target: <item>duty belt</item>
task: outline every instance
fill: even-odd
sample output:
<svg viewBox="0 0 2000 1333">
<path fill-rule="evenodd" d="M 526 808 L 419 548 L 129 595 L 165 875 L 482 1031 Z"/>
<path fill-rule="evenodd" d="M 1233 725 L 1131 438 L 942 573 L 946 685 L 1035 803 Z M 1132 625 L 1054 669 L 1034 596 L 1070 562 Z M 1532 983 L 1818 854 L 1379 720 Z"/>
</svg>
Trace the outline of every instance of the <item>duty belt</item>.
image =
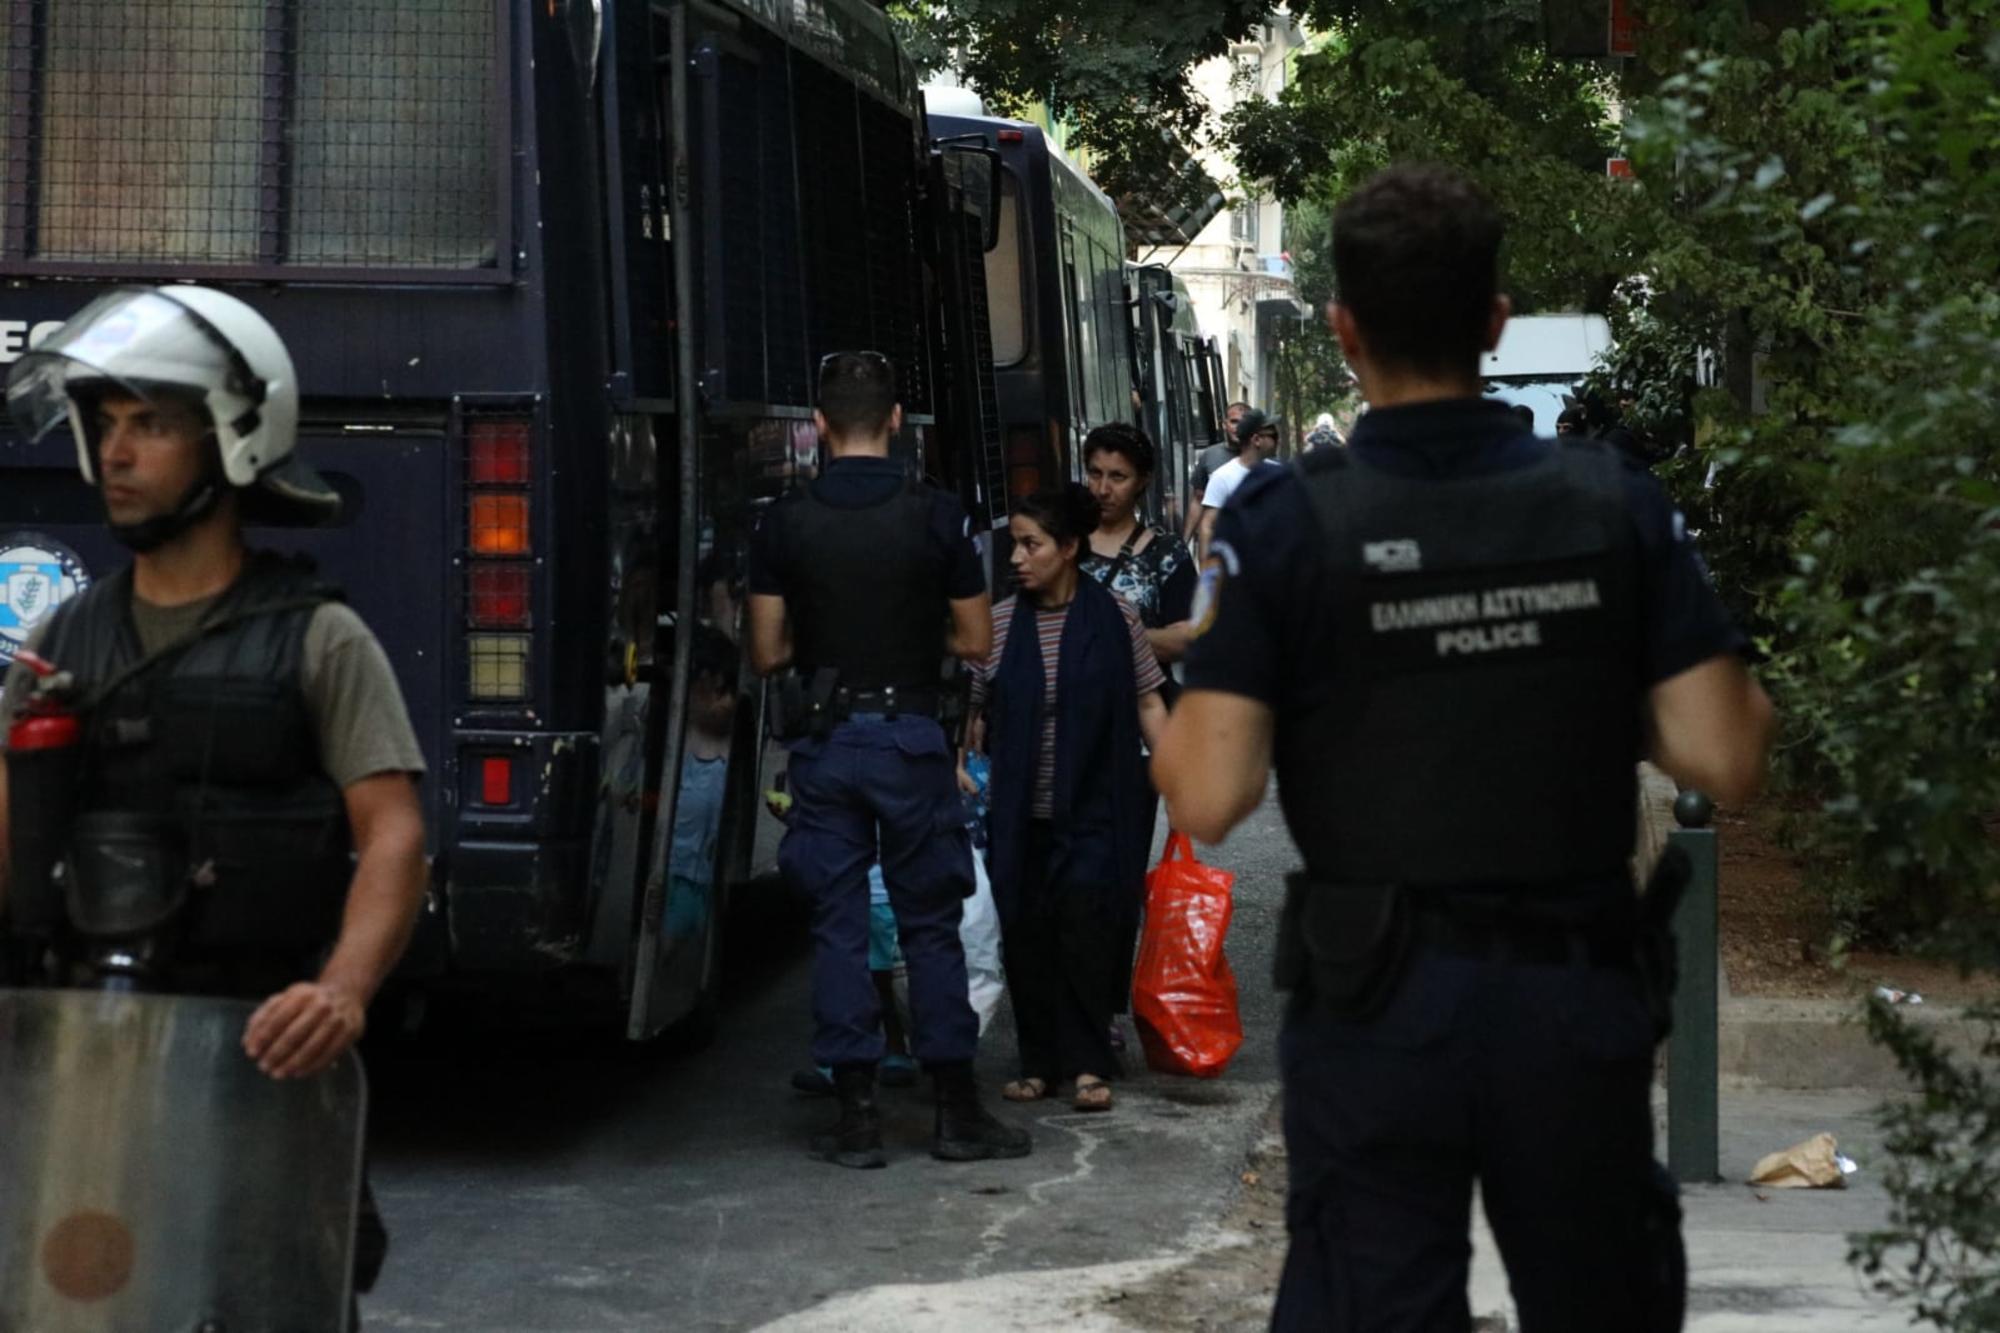
<svg viewBox="0 0 2000 1333">
<path fill-rule="evenodd" d="M 1414 923 L 1414 939 L 1441 953 L 1475 960 L 1605 968 L 1631 968 L 1635 961 L 1635 939 L 1632 931 L 1602 926 L 1587 927 L 1516 916 L 1467 916 L 1433 904 L 1418 908 Z"/>
<path fill-rule="evenodd" d="M 877 689 L 854 689 L 840 688 L 835 691 L 832 702 L 834 717 L 843 720 L 858 714 L 881 714 L 888 717 L 913 716 L 936 720 L 939 716 L 945 697 L 941 691 L 930 686 L 907 689 L 890 686 Z"/>
</svg>

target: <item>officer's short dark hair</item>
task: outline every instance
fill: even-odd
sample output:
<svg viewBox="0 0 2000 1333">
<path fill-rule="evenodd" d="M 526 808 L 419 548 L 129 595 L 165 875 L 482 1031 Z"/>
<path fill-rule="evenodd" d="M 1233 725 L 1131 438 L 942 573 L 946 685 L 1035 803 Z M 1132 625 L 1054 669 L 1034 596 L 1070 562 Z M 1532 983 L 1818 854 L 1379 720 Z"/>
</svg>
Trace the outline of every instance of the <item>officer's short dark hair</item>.
<svg viewBox="0 0 2000 1333">
<path fill-rule="evenodd" d="M 893 363 L 877 352 L 841 352 L 828 355 L 821 363 L 817 404 L 833 434 L 843 437 L 867 437 L 877 435 L 886 429 L 897 402 L 897 385 Z"/>
<path fill-rule="evenodd" d="M 1093 428 L 1086 437 L 1084 453 L 1086 464 L 1091 457 L 1101 452 L 1117 453 L 1124 456 L 1136 474 L 1149 477 L 1155 472 L 1157 452 L 1151 439 L 1136 426 L 1125 422 L 1112 422 Z"/>
<path fill-rule="evenodd" d="M 1504 225 L 1493 203 L 1463 175 L 1439 166 L 1397 165 L 1380 172 L 1337 207 L 1332 224 L 1332 250 L 1337 301 L 1351 312 L 1372 353 L 1384 362 L 1421 373 L 1444 374 L 1477 373 L 1498 288 L 1498 260 Z"/>
<path fill-rule="evenodd" d="M 1083 543 L 1098 526 L 1100 515 L 1099 502 L 1086 486 L 1072 482 L 1059 487 L 1036 492 L 1016 501 L 1010 511 L 1010 515 L 1028 518 L 1042 528 L 1058 546 L 1073 541 Z"/>
</svg>

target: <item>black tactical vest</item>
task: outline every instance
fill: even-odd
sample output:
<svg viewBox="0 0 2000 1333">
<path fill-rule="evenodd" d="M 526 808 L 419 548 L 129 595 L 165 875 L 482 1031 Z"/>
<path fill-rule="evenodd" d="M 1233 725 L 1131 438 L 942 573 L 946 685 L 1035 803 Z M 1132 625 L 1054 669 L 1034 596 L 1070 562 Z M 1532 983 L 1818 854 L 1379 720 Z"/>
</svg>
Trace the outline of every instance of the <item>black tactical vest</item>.
<svg viewBox="0 0 2000 1333">
<path fill-rule="evenodd" d="M 1328 661 L 1296 717 L 1278 730 L 1277 761 L 1285 814 L 1315 879 L 1434 886 L 1535 882 L 1623 872 L 1633 846 L 1642 695 L 1637 543 L 1615 454 L 1596 444 L 1555 446 L 1540 462 L 1511 472 L 1450 480 L 1401 478 L 1370 467 L 1344 450 L 1314 453 L 1300 466 L 1324 543 Z"/>
<path fill-rule="evenodd" d="M 199 883 L 189 903 L 192 948 L 311 949 L 334 941 L 351 872 L 350 838 L 342 793 L 324 771 L 300 675 L 306 629 L 319 606 L 341 594 L 316 580 L 308 564 L 254 553 L 243 574 L 203 618 L 209 630 L 132 672 L 145 661 L 130 615 L 130 571 L 110 577 L 58 611 L 41 654 L 75 677 L 86 705 L 84 782 L 78 809 L 166 815 L 185 839 L 185 863 Z"/>
<path fill-rule="evenodd" d="M 949 614 L 945 565 L 929 539 L 932 498 L 927 487 L 911 483 L 891 499 L 867 508 L 849 509 L 827 504 L 808 486 L 795 493 L 782 514 L 794 570 L 787 575 L 786 600 L 793 627 L 794 660 L 803 674 L 830 667 L 838 671 L 840 686 L 850 689 L 936 689 L 940 680 L 946 618 Z"/>
</svg>

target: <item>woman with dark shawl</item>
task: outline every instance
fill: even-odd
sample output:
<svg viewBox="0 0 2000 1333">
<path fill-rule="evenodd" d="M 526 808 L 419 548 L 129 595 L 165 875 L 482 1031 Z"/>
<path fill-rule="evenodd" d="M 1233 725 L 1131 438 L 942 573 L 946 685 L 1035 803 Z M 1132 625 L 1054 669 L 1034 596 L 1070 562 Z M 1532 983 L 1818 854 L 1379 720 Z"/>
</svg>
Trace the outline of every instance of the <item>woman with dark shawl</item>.
<svg viewBox="0 0 2000 1333">
<path fill-rule="evenodd" d="M 1136 610 L 1081 573 L 1079 561 L 1098 522 L 1098 504 L 1087 489 L 1074 484 L 1017 502 L 1009 524 L 1019 593 L 994 607 L 994 653 L 975 675 L 974 701 L 991 761 L 989 861 L 1018 1036 L 1021 1072 L 1002 1092 L 1016 1102 L 1043 1098 L 1061 1081 L 1074 1079 L 1077 1110 L 1108 1110 L 1112 1101 L 1108 1080 L 1120 1067 L 1108 1037 L 1111 1015 L 1123 1005 L 1130 959 L 1125 927 L 1142 892 L 1152 827 L 1140 742 L 1155 740 L 1168 714 L 1160 693 L 1164 677 Z"/>
</svg>

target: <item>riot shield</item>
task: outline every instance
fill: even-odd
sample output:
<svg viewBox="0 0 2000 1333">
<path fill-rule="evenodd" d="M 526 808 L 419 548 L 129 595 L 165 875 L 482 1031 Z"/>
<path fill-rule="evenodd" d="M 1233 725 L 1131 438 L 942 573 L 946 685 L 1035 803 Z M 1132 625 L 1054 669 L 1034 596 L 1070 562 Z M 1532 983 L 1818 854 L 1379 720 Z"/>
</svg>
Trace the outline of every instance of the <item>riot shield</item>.
<svg viewBox="0 0 2000 1333">
<path fill-rule="evenodd" d="M 242 1033 L 255 1005 L 242 1001 L 68 990 L 0 991 L 0 1333 L 247 1333 L 251 1330 L 342 1333 L 348 1322 L 366 1094 L 361 1064 L 351 1053 L 318 1078 L 279 1082 L 262 1075 L 241 1049 Z"/>
</svg>

